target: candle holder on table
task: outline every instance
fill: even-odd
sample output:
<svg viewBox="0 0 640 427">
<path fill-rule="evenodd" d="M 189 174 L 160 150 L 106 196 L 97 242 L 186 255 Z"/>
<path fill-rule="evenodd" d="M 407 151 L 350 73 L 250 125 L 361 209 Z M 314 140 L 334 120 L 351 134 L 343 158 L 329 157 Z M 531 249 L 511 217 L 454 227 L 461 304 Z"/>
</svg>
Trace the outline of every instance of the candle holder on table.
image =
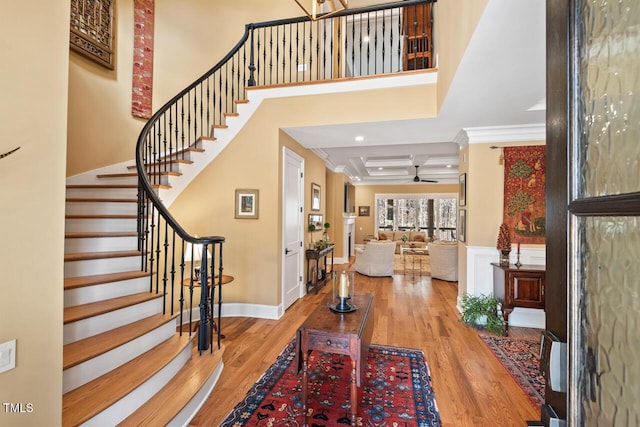
<svg viewBox="0 0 640 427">
<path fill-rule="evenodd" d="M 333 280 L 333 298 L 331 303 L 329 303 L 329 307 L 332 311 L 340 313 L 346 313 L 354 311 L 359 307 L 352 303 L 353 297 L 355 293 L 354 282 L 354 271 L 343 271 L 338 275 L 334 275 Z"/>
</svg>

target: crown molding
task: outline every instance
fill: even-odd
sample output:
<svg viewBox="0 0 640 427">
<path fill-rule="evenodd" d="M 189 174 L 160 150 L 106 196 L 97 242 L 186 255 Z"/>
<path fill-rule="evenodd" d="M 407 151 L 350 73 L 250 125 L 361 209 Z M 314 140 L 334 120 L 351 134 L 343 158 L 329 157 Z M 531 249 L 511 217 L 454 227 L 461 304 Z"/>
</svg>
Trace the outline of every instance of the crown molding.
<svg viewBox="0 0 640 427">
<path fill-rule="evenodd" d="M 466 133 L 467 144 L 486 143 L 517 142 L 526 141 L 537 141 L 546 140 L 546 124 L 535 124 L 489 127 L 476 127 L 464 128 L 456 137 L 456 142 L 461 133 Z"/>
</svg>

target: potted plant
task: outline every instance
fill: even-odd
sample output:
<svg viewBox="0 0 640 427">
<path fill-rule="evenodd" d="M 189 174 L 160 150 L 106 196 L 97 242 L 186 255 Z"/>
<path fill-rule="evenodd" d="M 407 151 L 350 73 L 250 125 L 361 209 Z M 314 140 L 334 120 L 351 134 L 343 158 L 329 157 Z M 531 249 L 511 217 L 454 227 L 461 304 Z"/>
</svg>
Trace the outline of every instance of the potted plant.
<svg viewBox="0 0 640 427">
<path fill-rule="evenodd" d="M 505 265 L 509 265 L 509 255 L 511 250 L 511 246 L 510 235 L 509 229 L 506 223 L 502 223 L 500 227 L 497 242 L 496 248 L 500 251 L 500 264 Z"/>
<path fill-rule="evenodd" d="M 330 228 L 330 224 L 329 222 L 325 222 L 323 225 L 324 229 L 323 235 L 323 239 L 327 244 L 329 243 L 329 239 L 328 230 Z"/>
<path fill-rule="evenodd" d="M 405 246 L 408 239 L 408 236 L 405 234 L 404 233 L 401 237 L 401 239 L 404 245 L 405 243 Z"/>
<path fill-rule="evenodd" d="M 493 296 L 482 295 L 476 296 L 468 293 L 463 296 L 461 304 L 462 308 L 462 320 L 463 322 L 479 329 L 484 329 L 497 335 L 505 335 L 505 322 L 502 316 L 500 300 Z"/>
</svg>

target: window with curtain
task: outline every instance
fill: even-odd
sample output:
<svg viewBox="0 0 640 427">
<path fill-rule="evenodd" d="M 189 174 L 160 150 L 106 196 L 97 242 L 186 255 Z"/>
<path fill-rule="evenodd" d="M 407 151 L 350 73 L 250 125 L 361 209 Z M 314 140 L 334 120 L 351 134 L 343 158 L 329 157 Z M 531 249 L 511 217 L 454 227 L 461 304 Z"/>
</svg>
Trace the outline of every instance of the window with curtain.
<svg viewBox="0 0 640 427">
<path fill-rule="evenodd" d="M 426 231 L 429 238 L 437 240 L 447 240 L 452 241 L 457 240 L 457 196 L 446 194 L 438 195 L 428 194 L 422 195 L 418 194 L 408 195 L 376 195 L 376 227 L 383 230 L 420 231 Z"/>
</svg>

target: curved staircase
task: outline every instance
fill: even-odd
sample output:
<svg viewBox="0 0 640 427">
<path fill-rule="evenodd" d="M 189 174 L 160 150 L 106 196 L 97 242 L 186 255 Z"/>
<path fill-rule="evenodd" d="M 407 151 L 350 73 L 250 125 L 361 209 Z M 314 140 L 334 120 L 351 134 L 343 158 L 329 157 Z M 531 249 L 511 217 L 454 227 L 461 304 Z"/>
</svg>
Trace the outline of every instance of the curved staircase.
<svg viewBox="0 0 640 427">
<path fill-rule="evenodd" d="M 181 332 L 177 324 L 178 314 L 163 314 L 162 294 L 152 290 L 152 277 L 141 269 L 141 253 L 138 249 L 137 218 L 137 174 L 124 171 L 116 174 L 103 174 L 96 178 L 99 183 L 67 185 L 67 200 L 65 248 L 63 385 L 63 412 L 62 425 L 184 425 L 197 411 L 212 389 L 223 368 L 222 357 L 225 348 L 199 354 L 193 343 L 195 335 Z M 169 189 L 168 181 L 162 188 Z"/>
</svg>

